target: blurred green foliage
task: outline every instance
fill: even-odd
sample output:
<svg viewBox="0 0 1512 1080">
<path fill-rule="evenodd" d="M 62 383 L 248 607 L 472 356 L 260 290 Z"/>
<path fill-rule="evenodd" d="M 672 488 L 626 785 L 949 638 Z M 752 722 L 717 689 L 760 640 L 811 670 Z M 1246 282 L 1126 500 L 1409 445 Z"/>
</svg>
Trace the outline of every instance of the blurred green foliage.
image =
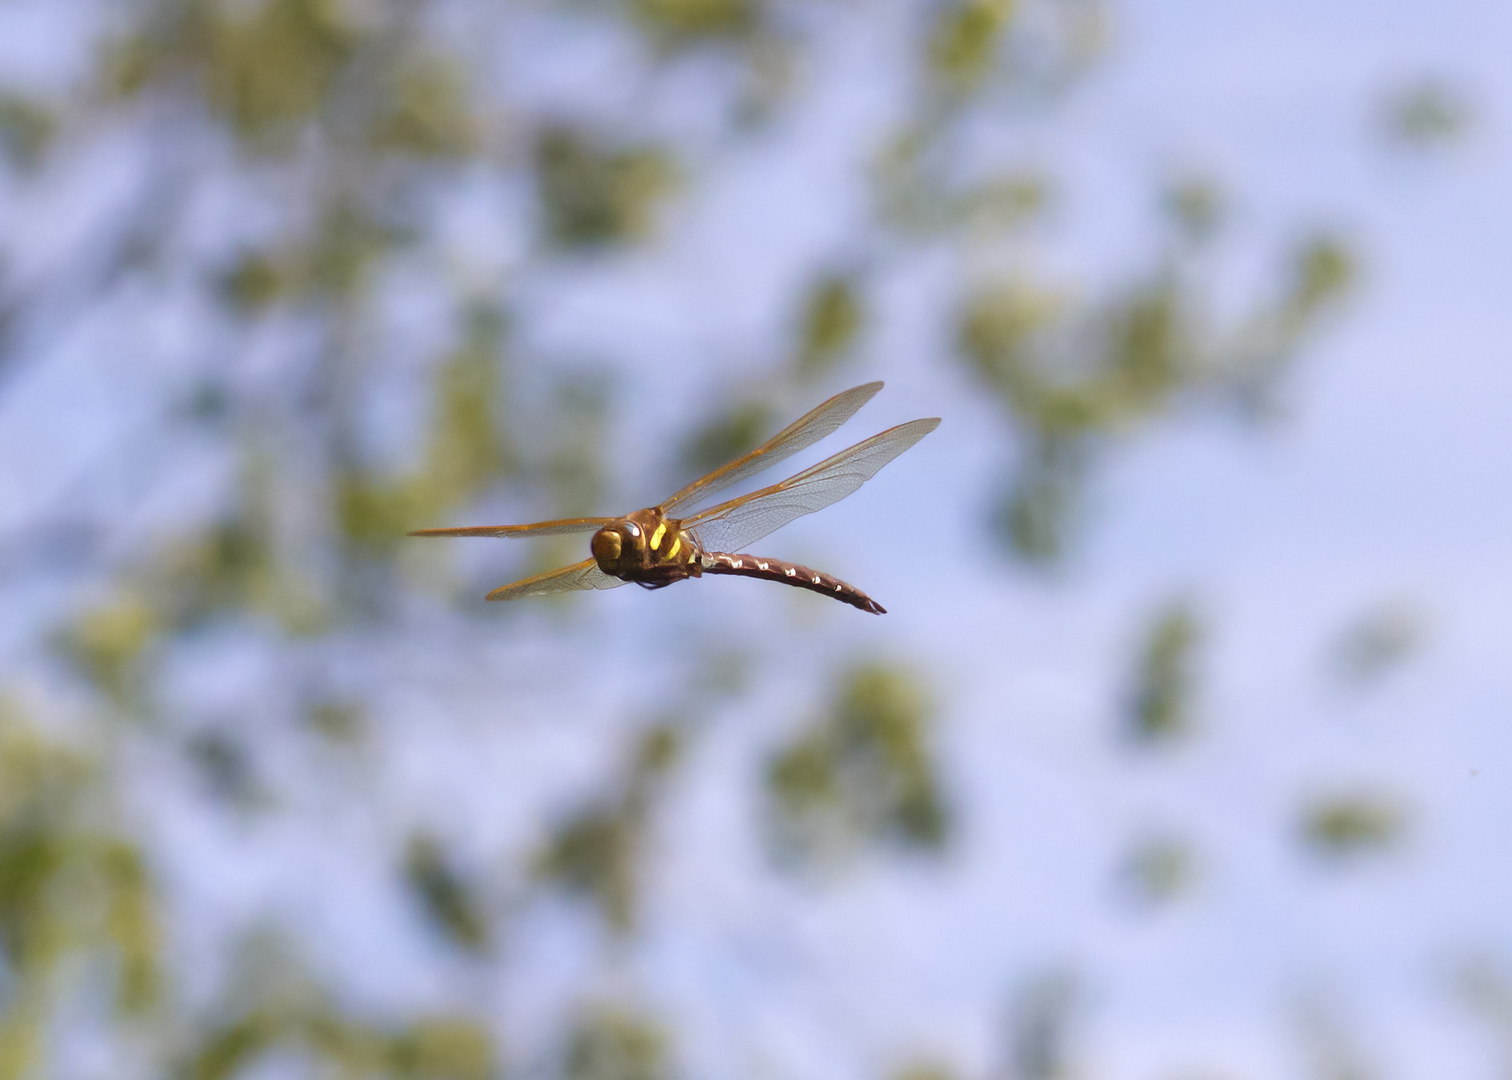
<svg viewBox="0 0 1512 1080">
<path fill-rule="evenodd" d="M 409 238 L 406 230 L 395 220 L 386 220 L 378 208 L 367 205 L 353 194 L 334 194 L 318 216 L 315 227 L 266 250 L 244 251 L 222 270 L 215 283 L 221 296 L 237 311 L 248 316 L 263 314 L 275 304 L 308 305 L 313 301 L 350 299 L 366 289 L 373 269 L 385 254 L 402 245 Z"/>
<path fill-rule="evenodd" d="M 188 87 L 257 152 L 287 153 L 297 146 L 296 136 L 308 124 L 338 122 L 343 135 L 357 134 L 375 150 L 425 158 L 449 157 L 467 154 L 475 146 L 475 124 L 459 70 L 441 54 L 426 51 L 425 39 L 411 33 L 406 18 L 389 23 L 358 17 L 351 6 L 330 0 L 264 0 L 252 4 L 229 0 L 156 0 L 111 47 L 108 90 L 130 98 L 169 86 Z M 385 52 L 383 66 L 371 65 L 375 49 Z M 358 107 L 341 110 L 332 107 L 349 103 L 359 94 Z"/>
<path fill-rule="evenodd" d="M 1327 857 L 1345 857 L 1384 851 L 1398 845 L 1404 837 L 1408 820 L 1405 809 L 1397 798 L 1379 791 L 1353 791 L 1317 797 L 1302 811 L 1301 836 L 1315 852 Z"/>
<path fill-rule="evenodd" d="M 1016 8 L 1015 0 L 966 0 L 939 6 L 929 45 L 929 56 L 932 68 L 948 84 L 961 89 L 973 89 L 993 70 L 995 55 L 1003 33 Z"/>
<path fill-rule="evenodd" d="M 244 497 L 248 500 L 234 516 L 212 524 L 202 533 L 166 546 L 140 587 L 152 600 L 159 626 L 192 629 L 217 616 L 252 611 L 275 613 L 282 611 L 280 569 L 272 544 L 265 507 L 257 505 L 258 494 L 249 490 Z"/>
<path fill-rule="evenodd" d="M 956 1080 L 958 1074 L 945 1064 L 934 1062 L 919 1062 L 907 1066 L 893 1075 L 893 1080 Z"/>
<path fill-rule="evenodd" d="M 799 346 L 796 358 L 796 374 L 800 381 L 814 380 L 825 375 L 842 360 L 854 343 L 863 325 L 865 314 L 858 281 L 854 275 L 836 273 L 823 276 L 812 285 L 805 298 L 799 326 Z"/>
<path fill-rule="evenodd" d="M 600 370 L 568 370 L 554 382 L 549 407 L 532 432 L 535 457 L 530 463 L 531 471 L 555 497 L 565 516 L 602 514 L 608 478 L 608 457 L 603 438 L 615 400 L 615 383 Z"/>
<path fill-rule="evenodd" d="M 1054 185 L 1050 178 L 1030 166 L 1011 166 L 979 178 L 962 179 L 951 175 L 933 123 L 926 118 L 919 128 L 904 129 L 886 146 L 876 165 L 878 211 L 888 226 L 920 239 L 960 232 L 968 239 L 979 243 L 1002 239 L 1004 234 L 1043 215 L 1053 205 Z"/>
<path fill-rule="evenodd" d="M 761 6 L 758 0 L 628 0 L 631 10 L 655 33 L 665 40 L 684 45 L 706 39 L 747 37 L 758 28 Z"/>
<path fill-rule="evenodd" d="M 500 1053 L 489 1027 L 461 1013 L 443 1014 L 423 1013 L 402 1022 L 362 1016 L 310 978 L 292 941 L 264 928 L 240 938 L 230 957 L 231 965 L 212 1002 L 193 1011 L 193 1023 L 173 1039 L 159 1074 L 190 1080 L 221 1080 L 256 1075 L 286 1063 L 304 1065 L 310 1075 L 369 1080 L 492 1080 L 501 1075 Z"/>
<path fill-rule="evenodd" d="M 853 668 L 842 677 L 828 715 L 769 759 L 765 781 L 772 805 L 772 835 L 780 855 L 803 858 L 834 856 L 861 841 L 892 841 L 909 848 L 935 850 L 943 847 L 948 835 L 949 816 L 929 744 L 933 711 L 919 676 L 900 666 L 873 662 Z"/>
<path fill-rule="evenodd" d="M 992 521 L 999 535 L 1006 539 L 1016 553 L 1030 562 L 1048 563 L 1060 557 L 1069 542 L 1069 533 L 1079 522 L 1079 498 L 1089 456 L 1087 448 L 1078 440 L 1059 437 L 1048 437 L 1032 442 L 1026 450 L 1026 457 L 999 500 Z"/>
<path fill-rule="evenodd" d="M 607 924 L 618 933 L 627 933 L 634 925 L 639 886 L 638 860 L 656 796 L 681 752 L 683 737 L 676 721 L 666 721 L 652 727 L 640 737 L 627 772 L 614 791 L 568 817 L 535 860 L 536 876 L 594 901 Z"/>
<path fill-rule="evenodd" d="M 112 87 L 122 95 L 135 95 L 166 81 L 193 80 L 197 94 L 245 136 L 287 135 L 287 128 L 309 121 L 327 102 L 345 64 L 353 57 L 361 30 L 347 19 L 342 5 L 326 0 L 266 0 L 262 3 L 239 4 L 209 0 L 162 0 L 113 46 Z"/>
<path fill-rule="evenodd" d="M 1127 893 L 1139 906 L 1152 908 L 1163 905 L 1179 897 L 1190 889 L 1196 878 L 1197 864 L 1196 855 L 1187 843 L 1169 836 L 1151 836 L 1139 840 L 1131 850 L 1121 872 L 1121 882 Z"/>
<path fill-rule="evenodd" d="M 1185 177 L 1172 182 L 1163 195 L 1164 208 L 1184 238 L 1195 244 L 1204 243 L 1214 238 L 1223 224 L 1226 212 L 1224 192 L 1212 181 L 1197 177 Z"/>
<path fill-rule="evenodd" d="M 207 730 L 195 734 L 186 742 L 185 754 L 198 768 L 212 794 L 219 800 L 244 809 L 254 807 L 264 799 L 245 743 L 229 731 Z"/>
<path fill-rule="evenodd" d="M 306 712 L 306 719 L 309 727 L 331 742 L 350 745 L 361 742 L 367 733 L 367 718 L 364 710 L 360 705 L 350 701 L 323 700 L 311 703 Z"/>
<path fill-rule="evenodd" d="M 747 400 L 715 417 L 694 431 L 682 444 L 681 458 L 695 476 L 714 470 L 753 448 L 773 433 L 775 416 L 773 409 L 763 401 Z"/>
<path fill-rule="evenodd" d="M 1371 1080 L 1379 1074 L 1333 1002 L 1326 998 L 1310 995 L 1299 1003 L 1297 1020 L 1302 1042 L 1310 1060 L 1308 1074 L 1324 1080 Z"/>
<path fill-rule="evenodd" d="M 375 140 L 382 149 L 423 159 L 460 158 L 471 154 L 477 147 L 479 136 L 476 119 L 472 113 L 468 89 L 458 67 L 442 55 L 412 56 L 394 72 L 392 95 L 385 114 L 375 124 Z"/>
<path fill-rule="evenodd" d="M 370 1023 L 348 1016 L 324 996 L 306 989 L 267 999 L 218 1024 L 208 1025 L 175 1074 L 187 1080 L 225 1080 L 246 1074 L 273 1058 L 304 1060 L 321 1075 L 366 1080 L 487 1080 L 500 1076 L 493 1038 L 482 1024 L 451 1017 L 421 1018 L 399 1027 Z"/>
<path fill-rule="evenodd" d="M 1078 982 L 1067 972 L 1053 971 L 1031 978 L 1017 993 L 1010 1012 L 1008 1038 L 1009 1059 L 1006 1074 L 1017 1080 L 1064 1080 L 1079 1074 L 1076 1065 L 1072 1062 L 1070 1049 L 1075 1014 L 1081 998 Z"/>
<path fill-rule="evenodd" d="M 1178 599 L 1157 612 L 1146 631 L 1137 661 L 1134 690 L 1130 704 L 1130 732 L 1140 742 L 1167 741 L 1188 734 L 1192 726 L 1191 703 L 1195 679 L 1195 652 L 1201 641 L 1201 625 L 1190 602 Z"/>
<path fill-rule="evenodd" d="M 1447 81 L 1439 78 L 1426 78 L 1397 89 L 1387 95 L 1382 108 L 1382 119 L 1387 135 L 1395 141 L 1417 148 L 1429 148 L 1451 142 L 1463 135 L 1473 118 L 1471 107 L 1465 95 Z"/>
<path fill-rule="evenodd" d="M 1371 683 L 1405 663 L 1422 647 L 1426 634 L 1426 627 L 1420 613 L 1411 605 L 1401 602 L 1389 602 L 1364 613 L 1345 630 L 1335 645 L 1331 659 L 1337 674 L 1346 681 L 1356 684 Z"/>
<path fill-rule="evenodd" d="M 0 161 L 23 172 L 36 167 L 50 145 L 57 130 L 57 119 L 49 108 L 31 99 L 15 94 L 0 92 Z"/>
<path fill-rule="evenodd" d="M 1072 529 L 1079 523 L 1081 494 L 1090 468 L 1116 437 L 1126 437 L 1189 404 L 1230 401 L 1255 411 L 1266 405 L 1289 358 L 1347 291 L 1354 277 L 1353 259 L 1340 240 L 1321 236 L 1308 238 L 1293 256 L 1290 278 L 1280 297 L 1244 319 L 1224 338 L 1210 327 L 1201 292 L 1178 262 L 1110 300 L 1094 305 L 1024 279 L 1003 279 L 979 285 L 960 310 L 958 345 L 971 372 L 999 399 L 1015 426 L 1022 453 L 994 518 L 1008 548 L 1029 562 L 1048 563 L 1063 555 Z M 1205 212 L 1190 205 L 1186 214 Z"/>
<path fill-rule="evenodd" d="M 433 926 L 457 946 L 469 952 L 480 953 L 489 948 L 490 930 L 476 886 L 448 858 L 439 840 L 435 836 L 422 834 L 411 837 L 405 851 L 403 873 L 406 882 Z"/>
<path fill-rule="evenodd" d="M 162 914 L 142 850 L 120 830 L 100 781 L 98 762 L 41 734 L 12 702 L 0 702 L 0 1079 L 9 1080 L 45 1072 L 54 1017 L 88 991 L 80 985 L 81 957 L 98 958 L 117 1012 L 137 1019 L 158 1002 L 161 988 Z"/>
<path fill-rule="evenodd" d="M 1487 953 L 1472 956 L 1459 965 L 1452 978 L 1452 989 L 1463 1005 L 1490 1029 L 1491 1034 L 1499 1043 L 1503 1074 L 1512 1075 L 1512 980 L 1507 973 L 1504 956 L 1488 950 Z"/>
<path fill-rule="evenodd" d="M 1070 300 L 1015 282 L 988 287 L 970 300 L 961 318 L 961 346 L 975 374 L 1003 401 L 1020 424 L 1025 447 L 1018 473 L 998 517 L 1012 548 L 1027 559 L 1047 561 L 1061 554 L 1075 510 L 1081 475 L 1098 437 L 1123 431 L 1164 410 L 1194 376 L 1198 363 L 1184 306 L 1188 300 L 1173 278 L 1163 278 L 1139 289 L 1105 309 L 1067 340 L 1051 341 Z M 1087 359 L 1069 363 L 1070 351 L 1084 344 Z"/>
<path fill-rule="evenodd" d="M 656 203 L 669 191 L 677 173 L 666 151 L 653 147 L 611 148 L 587 131 L 554 125 L 543 130 L 536 139 L 536 169 L 545 225 L 550 239 L 565 246 L 589 246 L 622 243 L 644 238 L 649 232 Z"/>
<path fill-rule="evenodd" d="M 1318 314 L 1341 297 L 1353 283 L 1356 275 L 1356 260 L 1348 247 L 1337 237 L 1317 236 L 1308 239 L 1298 250 L 1295 256 L 1291 287 L 1283 299 L 1280 312 L 1288 343 L 1296 343 L 1307 330 Z"/>
<path fill-rule="evenodd" d="M 465 505 L 519 467 L 515 451 L 505 434 L 502 344 L 505 326 L 502 314 L 489 306 L 472 305 L 465 314 L 462 343 L 436 367 L 431 415 L 424 451 L 416 470 L 397 476 L 381 476 L 354 463 L 338 473 L 337 506 L 341 531 L 360 552 L 385 555 L 404 542 L 405 534 L 419 524 L 438 521 L 455 508 Z"/>
<path fill-rule="evenodd" d="M 673 1074 L 669 1059 L 669 1042 L 666 1032 L 658 1025 L 644 1017 L 616 1008 L 597 1007 L 586 1010 L 579 1018 L 569 1038 L 565 1056 L 564 1080 L 668 1080 Z"/>
<path fill-rule="evenodd" d="M 161 628 L 158 615 L 142 596 L 128 590 L 114 598 L 86 609 L 60 637 L 58 643 L 62 652 L 94 686 L 118 704 L 125 706 L 135 701 L 143 690 L 141 661 Z"/>
</svg>

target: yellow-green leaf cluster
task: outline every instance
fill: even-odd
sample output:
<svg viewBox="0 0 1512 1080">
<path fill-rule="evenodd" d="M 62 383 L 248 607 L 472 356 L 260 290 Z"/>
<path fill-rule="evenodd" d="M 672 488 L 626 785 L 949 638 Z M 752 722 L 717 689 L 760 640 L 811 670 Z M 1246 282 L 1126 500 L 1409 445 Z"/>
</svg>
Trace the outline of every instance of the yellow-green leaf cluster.
<svg viewBox="0 0 1512 1080">
<path fill-rule="evenodd" d="M 64 654 L 92 684 L 117 703 L 128 704 L 141 690 L 141 660 L 164 629 L 159 614 L 143 595 L 127 589 L 111 599 L 85 609 L 60 636 L 59 644 Z"/>
<path fill-rule="evenodd" d="M 1136 664 L 1135 684 L 1129 710 L 1131 735 L 1142 742 L 1169 741 L 1188 733 L 1193 723 L 1191 702 L 1195 679 L 1194 667 L 1195 651 L 1201 640 L 1201 626 L 1192 607 L 1186 601 L 1176 601 L 1157 613 L 1146 631 Z"/>
<path fill-rule="evenodd" d="M 1163 836 L 1142 838 L 1132 849 L 1122 869 L 1122 883 L 1136 903 L 1151 907 L 1167 903 L 1189 889 L 1196 878 L 1197 860 L 1190 846 L 1179 839 Z"/>
<path fill-rule="evenodd" d="M 756 27 L 760 10 L 757 0 L 630 0 L 631 9 L 636 17 L 656 35 L 675 44 L 685 44 L 712 38 L 732 38 L 748 36 Z"/>
<path fill-rule="evenodd" d="M 627 774 L 616 793 L 568 817 L 535 861 L 536 876 L 594 901 L 610 927 L 623 934 L 634 924 L 639 881 L 638 861 L 652 801 L 659 785 L 680 755 L 682 739 L 676 723 L 668 722 L 654 726 L 639 739 Z"/>
<path fill-rule="evenodd" d="M 397 71 L 387 113 L 376 123 L 375 140 L 379 148 L 420 158 L 450 158 L 466 156 L 476 147 L 477 121 L 470 109 L 466 85 L 459 69 L 440 55 L 414 57 Z"/>
<path fill-rule="evenodd" d="M 1412 147 L 1425 148 L 1450 142 L 1463 134 L 1473 116 L 1471 105 L 1464 95 L 1444 79 L 1428 78 L 1399 89 L 1388 95 L 1383 111 L 1383 118 L 1388 136 Z"/>
<path fill-rule="evenodd" d="M 161 985 L 161 912 L 142 852 L 105 822 L 97 767 L 86 755 L 41 736 L 9 705 L 0 706 L 0 984 L 0 1078 L 29 1076 L 46 1061 L 48 1021 L 71 990 L 66 974 L 76 957 L 105 959 L 116 1008 L 124 1015 L 138 1015 L 158 1001 Z"/>
<path fill-rule="evenodd" d="M 834 854 L 859 841 L 893 841 L 912 848 L 935 849 L 944 845 L 948 829 L 948 816 L 928 745 L 932 710 L 917 675 L 876 662 L 856 668 L 845 676 L 827 717 L 770 758 L 765 776 L 774 816 L 773 836 L 783 853 L 804 856 Z"/>
<path fill-rule="evenodd" d="M 1302 813 L 1301 829 L 1304 840 L 1320 854 L 1337 857 L 1384 851 L 1398 844 L 1404 836 L 1407 822 L 1405 810 L 1397 798 L 1378 791 L 1354 791 L 1316 798 Z"/>
<path fill-rule="evenodd" d="M 187 76 L 196 80 L 205 101 L 245 136 L 263 137 L 312 120 L 323 106 L 357 43 L 359 32 L 348 20 L 338 0 L 262 0 L 236 4 L 227 0 L 183 0 L 159 6 L 158 18 L 139 20 L 132 34 L 113 44 L 114 89 L 128 95 Z"/>
<path fill-rule="evenodd" d="M 641 239 L 650 231 L 656 203 L 668 192 L 676 175 L 670 158 L 664 150 L 649 146 L 612 148 L 583 130 L 552 125 L 541 132 L 536 144 L 536 174 L 546 233 L 553 241 L 566 247 L 601 246 Z"/>
<path fill-rule="evenodd" d="M 479 1023 L 453 1016 L 424 1017 L 396 1030 L 348 1016 L 321 998 L 311 1001 L 298 998 L 268 1002 L 206 1032 L 184 1062 L 179 1074 L 187 1080 L 231 1080 L 276 1054 L 293 1053 L 313 1059 L 330 1070 L 319 1075 L 390 1080 L 491 1080 L 498 1075 L 497 1051 L 491 1034 Z"/>
<path fill-rule="evenodd" d="M 480 952 L 486 949 L 490 940 L 489 926 L 475 887 L 451 862 L 437 839 L 429 835 L 413 836 L 406 849 L 403 872 L 407 884 L 431 922 L 456 945 L 470 952 Z"/>
<path fill-rule="evenodd" d="M 774 412 L 770 405 L 760 400 L 748 400 L 715 417 L 693 432 L 683 443 L 681 457 L 691 472 L 700 475 L 717 468 L 755 447 L 774 430 Z"/>
<path fill-rule="evenodd" d="M 1336 647 L 1334 658 L 1339 673 L 1350 681 L 1362 683 L 1378 678 L 1408 660 L 1422 645 L 1426 632 L 1421 615 L 1413 608 L 1401 603 L 1387 603 L 1367 612 L 1346 629 Z"/>
<path fill-rule="evenodd" d="M 862 327 L 865 313 L 855 276 L 847 274 L 831 274 L 822 278 L 813 285 L 805 299 L 799 325 L 799 347 L 796 360 L 797 375 L 802 380 L 814 379 L 826 374 L 852 346 Z"/>
<path fill-rule="evenodd" d="M 501 416 L 505 397 L 501 351 L 503 320 L 492 310 L 478 309 L 469 314 L 462 344 L 436 368 L 430 421 L 422 459 L 415 470 L 392 477 L 352 464 L 337 470 L 334 510 L 342 535 L 359 549 L 370 554 L 391 552 L 410 530 L 441 520 L 448 512 L 473 500 L 516 468 L 515 450 L 506 440 Z"/>
<path fill-rule="evenodd" d="M 0 93 L 0 159 L 23 171 L 33 169 L 38 165 L 57 132 L 57 119 L 49 108 L 30 98 L 8 93 Z"/>
<path fill-rule="evenodd" d="M 616 1008 L 599 1007 L 588 1010 L 580 1017 L 569 1038 L 565 1061 L 564 1075 L 569 1080 L 669 1080 L 671 1073 L 667 1035 L 660 1026 L 645 1018 Z"/>
<path fill-rule="evenodd" d="M 929 43 L 930 66 L 937 76 L 957 89 L 970 90 L 976 87 L 992 69 L 1002 35 L 1015 10 L 1014 0 L 963 0 L 941 7 Z"/>
</svg>

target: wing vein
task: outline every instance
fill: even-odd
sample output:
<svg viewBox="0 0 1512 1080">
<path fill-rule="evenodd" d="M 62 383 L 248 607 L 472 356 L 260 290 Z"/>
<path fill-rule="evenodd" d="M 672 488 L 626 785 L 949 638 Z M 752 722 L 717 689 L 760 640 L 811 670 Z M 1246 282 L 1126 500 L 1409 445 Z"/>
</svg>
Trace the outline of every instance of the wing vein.
<svg viewBox="0 0 1512 1080">
<path fill-rule="evenodd" d="M 586 589 L 608 589 L 622 586 L 626 581 L 604 574 L 599 568 L 595 560 L 591 558 L 579 563 L 570 565 L 496 588 L 485 597 L 490 601 L 500 601 L 548 595 Z"/>
<path fill-rule="evenodd" d="M 852 494 L 885 465 L 937 427 L 939 418 L 926 418 L 896 426 L 851 447 L 782 482 L 710 508 L 686 520 L 685 526 L 706 550 L 736 552 L 801 516 L 808 515 Z"/>
<path fill-rule="evenodd" d="M 557 535 L 597 530 L 616 519 L 601 517 L 562 519 L 517 525 L 435 528 L 412 531 L 407 535 L 421 537 L 501 537 Z"/>
<path fill-rule="evenodd" d="M 751 451 L 693 482 L 660 504 L 665 513 L 671 515 L 779 462 L 804 449 L 836 430 L 880 390 L 884 383 L 877 381 L 855 387 L 832 397 Z"/>
</svg>

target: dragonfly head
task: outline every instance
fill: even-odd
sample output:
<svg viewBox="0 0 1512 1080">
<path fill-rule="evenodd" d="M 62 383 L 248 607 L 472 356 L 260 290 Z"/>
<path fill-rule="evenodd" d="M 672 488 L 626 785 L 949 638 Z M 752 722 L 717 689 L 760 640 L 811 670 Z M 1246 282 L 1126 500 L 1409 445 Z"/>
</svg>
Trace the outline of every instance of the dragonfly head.
<svg viewBox="0 0 1512 1080">
<path fill-rule="evenodd" d="M 638 564 L 642 559 L 646 541 L 643 530 L 633 522 L 622 520 L 599 529 L 594 535 L 591 542 L 592 553 L 600 569 L 607 574 L 615 575 Z"/>
</svg>

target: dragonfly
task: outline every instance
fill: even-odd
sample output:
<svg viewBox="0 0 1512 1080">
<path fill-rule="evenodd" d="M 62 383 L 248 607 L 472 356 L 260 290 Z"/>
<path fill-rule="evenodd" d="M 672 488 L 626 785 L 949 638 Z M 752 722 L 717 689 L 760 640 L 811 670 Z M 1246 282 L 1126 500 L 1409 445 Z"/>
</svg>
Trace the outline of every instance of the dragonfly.
<svg viewBox="0 0 1512 1080">
<path fill-rule="evenodd" d="M 858 386 L 832 397 L 754 449 L 687 485 L 661 503 L 620 517 L 586 517 L 513 525 L 421 529 L 408 535 L 424 537 L 526 537 L 592 532 L 589 559 L 499 587 L 486 595 L 489 601 L 503 601 L 583 590 L 615 588 L 631 582 L 653 590 L 705 574 L 753 577 L 813 591 L 878 615 L 886 610 L 856 587 L 826 573 L 779 559 L 751 555 L 741 551 L 798 517 L 818 511 L 855 492 L 880 469 L 940 425 L 940 417 L 919 419 L 892 427 L 778 483 L 690 514 L 678 517 L 711 496 L 803 450 L 838 429 L 884 386 L 878 381 Z"/>
</svg>

